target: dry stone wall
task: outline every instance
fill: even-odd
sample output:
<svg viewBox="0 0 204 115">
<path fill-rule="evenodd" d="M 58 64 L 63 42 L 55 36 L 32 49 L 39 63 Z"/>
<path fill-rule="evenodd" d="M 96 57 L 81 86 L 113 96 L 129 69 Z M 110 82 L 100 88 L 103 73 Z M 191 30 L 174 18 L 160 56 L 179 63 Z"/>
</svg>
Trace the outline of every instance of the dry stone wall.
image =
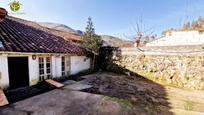
<svg viewBox="0 0 204 115">
<path fill-rule="evenodd" d="M 105 48 L 100 52 L 104 52 L 102 54 L 103 64 L 100 65 L 104 66 L 102 68 L 107 70 L 108 71 L 113 71 L 118 73 L 133 74 L 139 75 L 148 79 L 150 79 L 156 82 L 158 82 L 184 88 L 191 89 L 204 89 L 204 55 L 195 55 L 197 54 L 191 55 L 184 54 L 172 55 L 157 55 L 157 53 L 149 55 L 147 55 L 147 53 L 142 52 L 134 53 L 134 54 L 122 52 L 120 49 L 115 49 Z"/>
</svg>

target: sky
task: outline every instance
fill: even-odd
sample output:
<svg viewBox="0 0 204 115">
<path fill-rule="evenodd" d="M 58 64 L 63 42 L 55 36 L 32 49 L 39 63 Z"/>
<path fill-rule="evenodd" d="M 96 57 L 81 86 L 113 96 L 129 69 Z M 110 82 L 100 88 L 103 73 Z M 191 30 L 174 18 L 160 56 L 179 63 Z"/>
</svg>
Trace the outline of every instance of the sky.
<svg viewBox="0 0 204 115">
<path fill-rule="evenodd" d="M 181 27 L 182 23 L 188 21 L 196 19 L 200 16 L 204 16 L 204 0 L 18 0 L 21 4 L 21 9 L 17 13 L 13 13 L 10 9 L 8 4 L 15 0 L 0 0 L 0 7 L 6 8 L 9 13 L 9 15 L 33 21 L 40 22 L 51 22 L 64 24 L 74 29 L 85 31 L 86 22 L 89 16 L 92 18 L 96 32 L 96 33 L 101 35 L 103 34 L 107 35 L 111 35 L 123 38 L 130 38 L 136 34 L 136 30 L 135 30 L 137 23 L 142 24 L 141 31 L 146 31 L 147 29 L 147 34 L 153 32 L 159 36 L 163 30 L 170 28 L 174 28 Z"/>
</svg>

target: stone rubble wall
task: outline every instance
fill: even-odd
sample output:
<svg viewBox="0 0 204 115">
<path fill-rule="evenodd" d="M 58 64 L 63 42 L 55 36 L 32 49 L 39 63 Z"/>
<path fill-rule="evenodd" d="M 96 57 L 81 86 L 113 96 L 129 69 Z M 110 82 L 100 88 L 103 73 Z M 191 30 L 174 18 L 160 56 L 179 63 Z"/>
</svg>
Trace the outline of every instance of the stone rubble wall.
<svg viewBox="0 0 204 115">
<path fill-rule="evenodd" d="M 130 52 L 129 54 L 127 50 L 124 51 L 120 49 L 113 49 L 107 48 L 102 51 L 103 64 L 100 64 L 108 71 L 112 71 L 120 73 L 124 73 L 128 75 L 133 73 L 136 74 L 140 75 L 148 79 L 165 84 L 171 85 L 188 89 L 204 89 L 204 55 L 202 54 L 192 54 L 190 55 L 186 54 L 182 54 L 166 55 L 168 54 L 163 55 L 156 53 L 152 53 L 148 54 L 147 52 L 135 51 L 134 53 Z"/>
</svg>

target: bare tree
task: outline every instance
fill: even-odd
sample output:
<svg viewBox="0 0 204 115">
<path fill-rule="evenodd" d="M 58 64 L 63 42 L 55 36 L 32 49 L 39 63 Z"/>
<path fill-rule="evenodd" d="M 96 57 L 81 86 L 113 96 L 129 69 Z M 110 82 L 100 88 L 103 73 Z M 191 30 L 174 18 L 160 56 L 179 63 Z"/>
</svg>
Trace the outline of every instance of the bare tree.
<svg viewBox="0 0 204 115">
<path fill-rule="evenodd" d="M 144 22 L 142 18 L 140 20 L 135 23 L 137 24 L 133 24 L 133 29 L 136 34 L 135 33 L 134 42 L 135 42 L 134 45 L 136 47 L 140 47 L 140 45 L 146 43 L 150 41 L 151 39 L 156 37 L 156 35 L 153 35 L 154 31 L 154 28 L 153 27 L 149 28 L 146 28 L 146 24 Z"/>
</svg>

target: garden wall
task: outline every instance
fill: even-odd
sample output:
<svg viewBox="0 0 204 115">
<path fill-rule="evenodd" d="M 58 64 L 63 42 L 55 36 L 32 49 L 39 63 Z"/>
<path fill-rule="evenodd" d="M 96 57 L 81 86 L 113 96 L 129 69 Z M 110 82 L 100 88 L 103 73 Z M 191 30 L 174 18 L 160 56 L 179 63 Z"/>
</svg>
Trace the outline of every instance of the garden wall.
<svg viewBox="0 0 204 115">
<path fill-rule="evenodd" d="M 181 87 L 189 89 L 204 89 L 204 55 L 202 52 L 196 53 L 176 53 L 154 52 L 147 52 L 136 49 L 130 49 L 106 48 L 102 48 L 101 52 L 100 50 L 101 56 L 101 68 L 107 71 L 111 71 L 119 73 L 124 73 L 128 75 L 139 75 L 148 79 L 165 84 L 173 85 L 179 87 Z"/>
</svg>

